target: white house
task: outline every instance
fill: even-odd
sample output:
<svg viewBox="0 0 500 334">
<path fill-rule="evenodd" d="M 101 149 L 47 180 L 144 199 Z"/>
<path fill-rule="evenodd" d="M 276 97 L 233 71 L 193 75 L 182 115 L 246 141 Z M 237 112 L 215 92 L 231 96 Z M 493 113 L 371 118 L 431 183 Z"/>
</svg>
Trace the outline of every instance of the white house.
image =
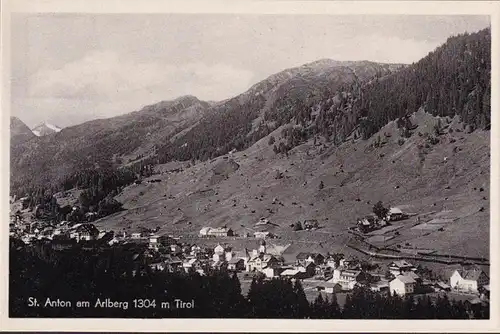
<svg viewBox="0 0 500 334">
<path fill-rule="evenodd" d="M 204 237 L 208 236 L 211 229 L 211 227 L 203 227 L 200 231 L 199 233 L 200 237 Z"/>
<path fill-rule="evenodd" d="M 408 218 L 408 216 L 402 212 L 402 210 L 396 207 L 392 207 L 394 208 L 390 208 L 386 218 L 388 222 L 389 221 L 393 221 L 402 220 Z"/>
<path fill-rule="evenodd" d="M 398 275 L 398 276 L 389 282 L 389 287 L 391 294 L 395 293 L 401 296 L 403 296 L 409 294 L 414 293 L 416 281 L 411 277 L 403 275 Z"/>
<path fill-rule="evenodd" d="M 338 269 L 334 269 L 333 276 L 328 282 L 333 283 L 337 283 L 341 285 L 344 290 L 352 290 L 358 281 L 358 279 L 361 275 L 361 271 L 357 270 L 342 269 L 336 268 Z"/>
<path fill-rule="evenodd" d="M 484 286 L 489 283 L 489 277 L 481 269 L 477 268 L 474 268 L 466 270 L 464 269 L 459 269 L 454 271 L 450 278 L 450 285 L 452 289 L 477 293 L 479 288 Z"/>
<path fill-rule="evenodd" d="M 139 232 L 134 232 L 136 233 L 132 233 L 131 236 L 132 239 L 140 239 L 142 236 L 143 235 Z"/>
</svg>

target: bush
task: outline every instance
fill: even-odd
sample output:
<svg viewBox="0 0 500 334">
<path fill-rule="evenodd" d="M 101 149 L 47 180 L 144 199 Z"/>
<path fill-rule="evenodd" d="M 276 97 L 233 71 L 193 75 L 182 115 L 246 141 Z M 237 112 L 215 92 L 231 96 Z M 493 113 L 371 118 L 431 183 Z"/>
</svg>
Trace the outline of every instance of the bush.
<svg viewBox="0 0 500 334">
<path fill-rule="evenodd" d="M 299 221 L 295 223 L 293 227 L 294 232 L 295 231 L 299 231 L 304 229 L 303 228 L 301 222 L 300 223 Z"/>
<path fill-rule="evenodd" d="M 401 138 L 398 140 L 398 145 L 401 146 L 405 143 L 405 140 Z"/>
<path fill-rule="evenodd" d="M 273 145 L 275 142 L 275 138 L 274 136 L 270 136 L 268 143 L 268 145 Z"/>
</svg>

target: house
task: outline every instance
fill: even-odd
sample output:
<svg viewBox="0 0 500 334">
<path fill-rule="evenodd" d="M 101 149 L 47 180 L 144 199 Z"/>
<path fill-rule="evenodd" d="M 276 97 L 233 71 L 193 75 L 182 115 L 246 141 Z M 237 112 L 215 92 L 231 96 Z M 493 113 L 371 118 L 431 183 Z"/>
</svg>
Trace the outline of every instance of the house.
<svg viewBox="0 0 500 334">
<path fill-rule="evenodd" d="M 317 285 L 316 288 L 318 291 L 328 293 L 330 294 L 342 292 L 342 286 L 340 285 L 342 284 L 329 282 L 328 281 L 326 282 L 322 282 Z"/>
<path fill-rule="evenodd" d="M 272 238 L 272 234 L 270 232 L 266 231 L 265 232 L 261 231 L 256 231 L 258 232 L 254 232 L 254 237 L 258 239 Z"/>
<path fill-rule="evenodd" d="M 233 252 L 232 258 L 235 259 L 242 259 L 243 261 L 244 267 L 246 268 L 248 260 L 250 259 L 250 255 L 249 254 L 248 249 L 244 248 L 244 249 L 236 251 Z"/>
<path fill-rule="evenodd" d="M 260 218 L 258 222 L 255 225 L 257 226 L 262 225 L 266 225 L 271 222 L 266 218 L 262 217 L 263 218 Z"/>
<path fill-rule="evenodd" d="M 397 260 L 399 261 L 394 261 L 389 264 L 388 269 L 389 267 L 389 272 L 395 276 L 396 276 L 407 273 L 411 271 L 415 271 L 416 269 L 412 264 L 404 260 Z"/>
<path fill-rule="evenodd" d="M 450 284 L 451 288 L 456 290 L 469 292 L 478 293 L 479 289 L 484 286 L 489 284 L 489 278 L 480 268 L 474 267 L 470 269 L 458 269 L 454 271 L 450 278 Z"/>
<path fill-rule="evenodd" d="M 447 284 L 443 282 L 436 282 L 433 287 L 435 291 L 450 291 L 451 289 L 451 287 Z"/>
<path fill-rule="evenodd" d="M 225 248 L 219 244 L 217 244 L 217 245 L 214 249 L 214 254 L 223 254 L 225 250 Z"/>
<path fill-rule="evenodd" d="M 228 261 L 227 269 L 229 270 L 238 271 L 244 270 L 245 268 L 244 260 L 240 258 L 234 258 L 234 257 Z"/>
<path fill-rule="evenodd" d="M 304 269 L 305 277 L 308 278 L 313 277 L 316 273 L 316 264 L 313 262 L 309 262 L 303 266 L 298 267 Z"/>
<path fill-rule="evenodd" d="M 211 229 L 211 227 L 204 227 L 200 230 L 199 235 L 201 237 L 205 237 L 209 236 L 209 233 Z"/>
<path fill-rule="evenodd" d="M 305 269 L 303 268 L 287 268 L 289 269 L 285 269 L 280 275 L 281 277 L 294 278 L 299 279 L 304 278 L 305 273 Z"/>
<path fill-rule="evenodd" d="M 344 290 L 352 290 L 354 287 L 362 277 L 360 270 L 340 269 L 335 269 L 333 272 L 333 277 L 327 282 L 334 283 L 339 283 Z"/>
<path fill-rule="evenodd" d="M 313 229 L 317 229 L 319 227 L 319 223 L 318 220 L 314 219 L 308 219 L 310 220 L 305 220 L 303 224 L 304 229 L 308 229 L 306 230 Z"/>
<path fill-rule="evenodd" d="M 297 254 L 296 259 L 298 264 L 305 265 L 310 262 L 311 262 L 317 265 L 324 263 L 325 258 L 322 254 L 318 253 L 311 253 L 301 252 Z"/>
<path fill-rule="evenodd" d="M 207 233 L 208 236 L 219 237 L 221 237 L 234 236 L 234 232 L 232 229 L 225 227 L 222 227 L 218 228 L 211 228 Z"/>
<path fill-rule="evenodd" d="M 201 269 L 201 262 L 197 259 L 193 258 L 186 261 L 182 264 L 183 268 L 184 268 L 185 272 L 189 273 L 191 271 L 195 271 L 199 269 Z"/>
<path fill-rule="evenodd" d="M 416 281 L 412 278 L 408 276 L 402 275 L 398 275 L 398 276 L 389 282 L 389 287 L 391 294 L 395 293 L 401 296 L 402 296 L 414 293 Z"/>
<path fill-rule="evenodd" d="M 389 282 L 385 280 L 380 280 L 380 281 L 370 284 L 370 290 L 376 292 L 380 292 L 389 291 Z"/>
<path fill-rule="evenodd" d="M 156 270 L 161 271 L 165 270 L 166 266 L 167 265 L 163 262 L 156 262 L 149 265 L 152 270 Z"/>
<path fill-rule="evenodd" d="M 88 241 L 92 240 L 96 240 L 99 234 L 99 230 L 92 224 L 79 224 L 75 229 L 74 228 L 70 234 L 70 238 L 75 239 L 78 243 L 80 240 L 84 240 Z"/>
<path fill-rule="evenodd" d="M 142 236 L 143 235 L 139 232 L 135 232 L 131 234 L 131 238 L 134 239 L 140 239 Z"/>
<path fill-rule="evenodd" d="M 368 232 L 372 230 L 376 227 L 378 220 L 378 218 L 374 215 L 368 215 L 364 217 L 357 220 L 357 226 L 359 231 L 364 233 Z"/>
<path fill-rule="evenodd" d="M 247 262 L 246 271 L 262 271 L 263 268 L 270 267 L 275 268 L 280 266 L 280 262 L 275 256 L 268 254 L 258 254 L 260 255 L 255 255 L 250 258 Z"/>
<path fill-rule="evenodd" d="M 386 220 L 389 221 L 394 221 L 403 220 L 408 218 L 408 215 L 403 213 L 402 210 L 396 207 L 392 207 L 394 208 L 390 208 L 388 214 L 387 212 Z"/>
<path fill-rule="evenodd" d="M 179 270 L 183 265 L 183 263 L 181 259 L 179 257 L 175 256 L 169 256 L 171 255 L 164 257 L 164 260 L 166 271 L 171 272 L 175 272 Z"/>
<path fill-rule="evenodd" d="M 267 267 L 263 269 L 262 270 L 261 272 L 268 278 L 272 278 L 280 276 L 281 272 L 283 271 L 282 268 L 276 267 Z"/>
</svg>

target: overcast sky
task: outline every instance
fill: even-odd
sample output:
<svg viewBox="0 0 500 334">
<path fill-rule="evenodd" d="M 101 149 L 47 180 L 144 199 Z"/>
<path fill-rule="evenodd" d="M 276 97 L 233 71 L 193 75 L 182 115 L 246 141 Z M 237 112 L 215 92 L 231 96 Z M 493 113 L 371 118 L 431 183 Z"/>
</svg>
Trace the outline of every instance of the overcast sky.
<svg viewBox="0 0 500 334">
<path fill-rule="evenodd" d="M 243 92 L 255 83 L 283 69 L 325 58 L 340 60 L 365 60 L 394 63 L 411 63 L 417 61 L 453 35 L 467 31 L 474 32 L 490 25 L 488 16 L 353 16 L 311 15 L 305 16 L 277 15 L 111 14 L 88 15 L 74 14 L 15 14 L 12 18 L 12 114 L 21 118 L 30 128 L 45 120 L 60 126 L 68 126 L 92 119 L 109 117 L 138 110 L 145 105 L 189 94 L 205 100 L 223 100 Z"/>
</svg>

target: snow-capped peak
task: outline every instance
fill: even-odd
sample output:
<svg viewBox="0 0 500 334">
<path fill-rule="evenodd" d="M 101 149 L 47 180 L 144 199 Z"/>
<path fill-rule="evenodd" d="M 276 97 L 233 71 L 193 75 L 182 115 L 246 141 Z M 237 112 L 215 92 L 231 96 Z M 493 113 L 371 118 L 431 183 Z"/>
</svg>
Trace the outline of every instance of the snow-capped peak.
<svg viewBox="0 0 500 334">
<path fill-rule="evenodd" d="M 55 125 L 48 123 L 49 122 L 44 122 L 45 126 L 55 131 L 56 132 L 61 132 L 59 131 L 63 130 Z"/>
<path fill-rule="evenodd" d="M 55 125 L 48 123 L 46 121 L 32 129 L 33 134 L 34 134 L 39 137 L 47 135 L 53 133 L 60 132 L 62 129 Z"/>
</svg>

